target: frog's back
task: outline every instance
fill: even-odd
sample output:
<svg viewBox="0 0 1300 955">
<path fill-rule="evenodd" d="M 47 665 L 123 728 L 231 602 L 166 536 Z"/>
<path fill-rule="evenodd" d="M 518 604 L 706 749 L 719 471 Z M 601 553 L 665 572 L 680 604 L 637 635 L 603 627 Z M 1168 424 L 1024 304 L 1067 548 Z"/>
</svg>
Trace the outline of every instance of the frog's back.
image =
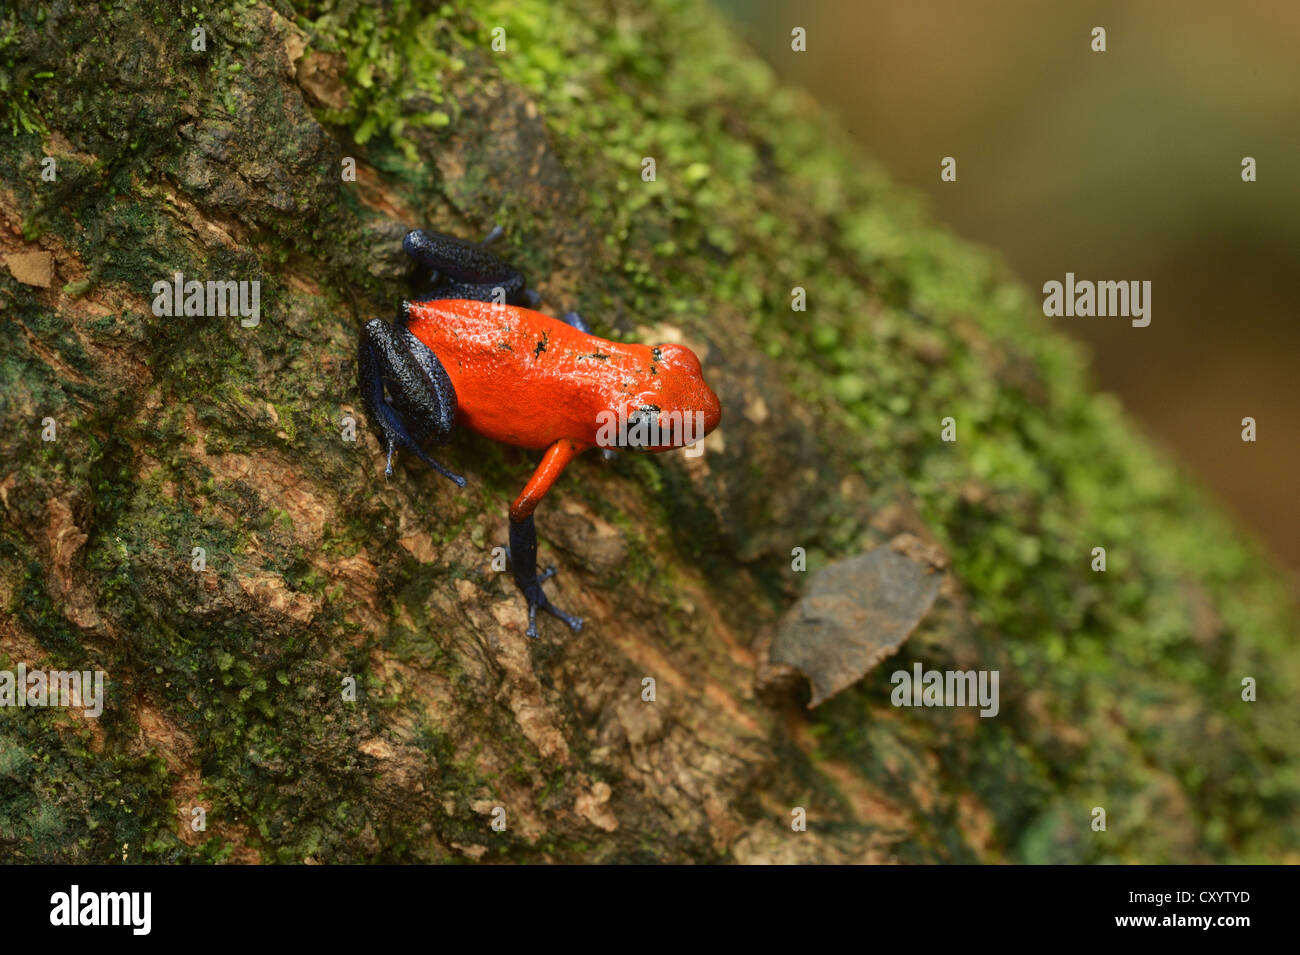
<svg viewBox="0 0 1300 955">
<path fill-rule="evenodd" d="M 408 321 L 411 331 L 436 354 L 456 389 L 459 421 L 468 428 L 491 439 L 516 446 L 542 449 L 563 438 L 594 445 L 599 413 L 620 407 L 638 389 L 653 366 L 652 349 L 647 345 L 615 343 L 587 334 L 561 321 L 526 308 L 465 300 L 437 300 L 408 306 Z"/>
</svg>

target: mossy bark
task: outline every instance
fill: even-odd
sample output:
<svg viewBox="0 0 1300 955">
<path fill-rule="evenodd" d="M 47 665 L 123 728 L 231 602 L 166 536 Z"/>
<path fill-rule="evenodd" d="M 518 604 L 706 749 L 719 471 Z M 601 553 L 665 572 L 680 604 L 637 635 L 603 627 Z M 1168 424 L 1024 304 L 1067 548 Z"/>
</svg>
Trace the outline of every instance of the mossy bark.
<svg viewBox="0 0 1300 955">
<path fill-rule="evenodd" d="M 0 381 L 0 666 L 105 670 L 109 699 L 98 720 L 56 709 L 0 709 L 0 858 L 55 861 L 838 860 L 1185 861 L 1296 858 L 1300 810 L 1297 620 L 1286 582 L 1089 387 L 1074 350 L 1045 328 L 1024 290 L 993 260 L 934 227 L 803 98 L 780 88 L 699 2 L 257 3 L 99 3 L 52 1 L 0 12 L 3 143 Z M 705 454 L 580 460 L 537 512 L 543 562 L 557 563 L 556 600 L 588 620 L 578 636 L 547 620 L 538 642 L 524 639 L 524 603 L 491 556 L 505 541 L 505 506 L 531 473 L 535 456 L 464 435 L 442 457 L 472 481 L 465 491 L 405 459 L 389 482 L 353 390 L 355 333 L 365 318 L 391 315 L 406 291 L 400 237 L 412 225 L 477 236 L 495 222 L 552 311 L 576 307 L 606 336 L 692 344 L 725 407 Z M 776 622 L 804 587 L 790 552 L 803 547 L 811 569 L 889 541 L 941 554 L 947 569 L 938 601 L 897 656 L 810 713 L 765 656 Z M 924 666 L 1000 670 L 1001 714 L 891 707 L 889 671 Z M 188 279 L 261 281 L 261 321 L 153 315 L 151 286 L 179 271 Z M 1241 701 L 1243 678 L 1258 680 L 1258 703 Z M 955 418 L 958 441 L 939 441 L 942 418 Z M 1107 572 L 1090 570 L 1095 546 L 1107 548 Z M 791 830 L 794 808 L 807 809 L 807 832 Z M 1092 830 L 1094 806 L 1107 809 L 1107 831 Z"/>
</svg>

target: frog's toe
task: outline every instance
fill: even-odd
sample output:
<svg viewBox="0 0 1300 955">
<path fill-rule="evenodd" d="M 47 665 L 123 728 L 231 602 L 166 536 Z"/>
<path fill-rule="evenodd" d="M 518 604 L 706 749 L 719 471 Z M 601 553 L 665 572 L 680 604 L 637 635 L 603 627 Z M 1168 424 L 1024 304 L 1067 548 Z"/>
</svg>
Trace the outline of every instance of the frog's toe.
<svg viewBox="0 0 1300 955">
<path fill-rule="evenodd" d="M 525 589 L 524 595 L 528 603 L 529 621 L 526 636 L 537 639 L 536 618 L 538 610 L 542 610 L 561 620 L 575 632 L 579 632 L 583 625 L 583 619 L 568 614 L 550 602 L 541 589 L 540 582 L 554 574 L 554 568 L 548 568 L 547 572 L 538 577 L 537 583 Z"/>
<path fill-rule="evenodd" d="M 452 472 L 433 459 L 420 445 L 391 406 L 384 401 L 375 407 L 386 451 L 385 478 L 392 478 L 394 456 L 399 447 L 408 449 L 427 465 L 463 488 L 467 483 L 465 478 Z"/>
<path fill-rule="evenodd" d="M 548 602 L 544 608 L 549 613 L 562 621 L 569 626 L 572 631 L 577 632 L 581 631 L 584 622 L 582 618 L 573 616 L 566 613 Z"/>
<path fill-rule="evenodd" d="M 428 454 L 416 443 L 412 440 L 406 444 L 416 455 L 422 461 L 438 473 L 446 477 L 463 489 L 468 483 L 464 477 L 453 472 L 443 466 Z M 390 457 L 389 473 L 391 474 L 391 455 Z"/>
</svg>

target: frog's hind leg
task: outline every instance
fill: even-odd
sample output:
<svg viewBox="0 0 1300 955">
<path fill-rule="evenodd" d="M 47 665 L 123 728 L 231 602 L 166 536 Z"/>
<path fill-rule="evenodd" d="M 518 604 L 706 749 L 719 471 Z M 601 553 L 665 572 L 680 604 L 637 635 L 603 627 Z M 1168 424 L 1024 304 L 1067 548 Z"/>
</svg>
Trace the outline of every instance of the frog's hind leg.
<svg viewBox="0 0 1300 955">
<path fill-rule="evenodd" d="M 517 585 L 526 598 L 529 611 L 528 637 L 537 637 L 536 614 L 540 608 L 566 623 L 574 632 L 582 630 L 583 619 L 569 615 L 551 603 L 543 591 L 541 583 L 556 573 L 552 566 L 539 575 L 537 571 L 537 542 L 533 511 L 569 463 L 588 446 L 562 439 L 549 448 L 534 474 L 510 509 L 509 536 L 511 569 Z"/>
<path fill-rule="evenodd" d="M 575 632 L 581 631 L 583 624 L 582 618 L 572 616 L 552 604 L 543 591 L 541 583 L 556 574 L 556 567 L 550 566 L 539 575 L 536 570 L 537 542 L 534 518 L 530 515 L 521 521 L 511 520 L 509 525 L 510 557 L 513 572 L 517 585 L 525 597 L 528 607 L 528 625 L 526 636 L 537 638 L 536 619 L 537 611 L 541 609 L 561 620 Z"/>
<path fill-rule="evenodd" d="M 501 259 L 487 251 L 485 246 L 499 237 L 503 231 L 496 226 L 480 244 L 440 233 L 416 230 L 406 234 L 402 247 L 424 274 L 426 288 L 417 301 L 431 301 L 441 299 L 465 299 L 519 305 L 532 301 L 523 274 Z"/>
<path fill-rule="evenodd" d="M 454 387 L 436 356 L 406 328 L 403 314 L 395 327 L 379 319 L 370 320 L 362 329 L 358 349 L 358 386 L 368 418 L 378 425 L 387 454 L 386 476 L 391 476 L 393 455 L 398 447 L 406 447 L 430 467 L 463 488 L 466 479 L 445 468 L 422 449 L 421 441 L 446 444 L 454 430 L 457 403 Z"/>
</svg>

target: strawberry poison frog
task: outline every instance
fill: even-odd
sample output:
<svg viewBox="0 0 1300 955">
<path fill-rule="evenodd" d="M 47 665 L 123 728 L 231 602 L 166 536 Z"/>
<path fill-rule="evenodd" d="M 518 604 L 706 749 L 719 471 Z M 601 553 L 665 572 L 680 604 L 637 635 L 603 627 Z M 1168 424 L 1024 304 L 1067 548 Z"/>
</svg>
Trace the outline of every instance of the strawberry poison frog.
<svg viewBox="0 0 1300 955">
<path fill-rule="evenodd" d="M 551 604 L 540 586 L 556 569 L 537 574 L 537 539 L 532 512 L 566 467 L 581 452 L 595 446 L 617 445 L 643 451 L 665 451 L 697 441 L 716 427 L 722 414 L 718 398 L 705 382 L 697 355 L 682 345 L 623 344 L 596 337 L 575 312 L 558 321 L 521 304 L 537 305 L 540 299 L 518 271 L 485 249 L 502 231 L 497 227 L 480 243 L 418 230 L 407 234 L 402 245 L 417 266 L 421 292 L 414 301 L 404 301 L 394 323 L 371 319 L 360 332 L 357 380 L 368 418 L 381 432 L 390 477 L 395 449 L 405 447 L 431 468 L 463 488 L 466 480 L 437 463 L 421 444 L 445 445 L 458 424 L 495 441 L 544 452 L 541 463 L 509 510 L 509 551 L 513 576 L 528 603 L 528 636 L 536 638 L 536 611 L 545 610 L 578 632 L 583 622 Z M 627 440 L 628 428 L 615 431 L 610 422 L 657 426 L 639 432 L 652 440 Z M 612 432 L 624 440 L 608 440 Z"/>
</svg>

